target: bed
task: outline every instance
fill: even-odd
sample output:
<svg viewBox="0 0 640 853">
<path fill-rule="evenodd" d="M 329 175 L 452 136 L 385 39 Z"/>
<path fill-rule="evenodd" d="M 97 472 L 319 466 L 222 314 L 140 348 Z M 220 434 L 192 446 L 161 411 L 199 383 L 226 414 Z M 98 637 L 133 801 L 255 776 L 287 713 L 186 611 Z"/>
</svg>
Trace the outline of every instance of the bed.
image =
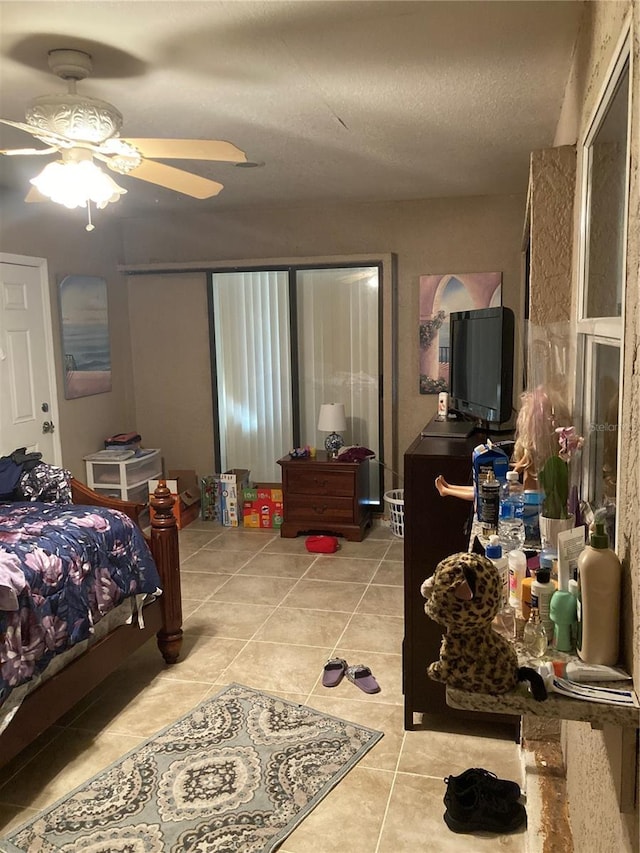
<svg viewBox="0 0 640 853">
<path fill-rule="evenodd" d="M 3 709 L 10 704 L 11 690 L 0 687 L 3 699 L 0 709 L 0 718 L 4 718 L 4 727 L 0 735 L 0 767 L 4 766 L 110 674 L 130 655 L 155 635 L 159 650 L 168 666 L 177 663 L 182 641 L 182 614 L 180 589 L 178 531 L 172 509 L 174 500 L 164 482 L 160 482 L 151 500 L 155 513 L 148 536 L 128 523 L 129 518 L 138 526 L 141 505 L 99 495 L 74 478 L 71 483 L 73 512 L 68 505 L 59 507 L 63 515 L 57 521 L 51 505 L 15 504 L 15 513 L 26 519 L 26 532 L 70 539 L 75 526 L 129 529 L 138 551 L 129 556 L 124 544 L 112 551 L 122 558 L 117 568 L 117 583 L 106 577 L 97 577 L 88 594 L 94 613 L 127 609 L 132 618 L 126 624 L 121 616 L 107 632 L 98 630 L 112 613 L 97 617 L 95 626 L 84 624 L 81 616 L 72 616 L 71 596 L 78 597 L 78 582 L 63 605 L 57 605 L 68 619 L 70 637 L 58 641 L 57 627 L 48 631 L 49 640 L 38 644 L 47 646 L 50 660 L 45 660 L 42 673 L 35 665 L 33 681 L 36 686 L 3 715 Z M 24 542 L 24 534 L 15 537 L 10 507 L 2 505 L 5 522 L 3 527 L 4 543 Z M 4 626 L 13 624 L 10 583 L 5 570 L 3 577 Z M 14 665 L 5 641 L 2 663 L 5 677 Z M 111 608 L 109 599 L 123 597 L 118 584 L 130 595 L 115 608 Z M 83 551 L 82 561 L 76 556 L 76 571 L 84 570 L 90 560 Z M 19 549 L 3 545 L 4 557 L 10 552 L 14 561 Z M 31 675 L 16 691 L 29 691 Z M 64 655 L 51 652 L 51 645 L 65 647 Z M 16 573 L 15 595 L 20 596 L 20 573 Z M 48 544 L 39 553 L 48 553 L 53 547 Z M 162 594 L 154 595 L 159 580 Z M 153 559 L 148 554 L 141 537 L 146 541 Z M 112 513 L 116 509 L 127 518 Z M 52 539 L 38 540 L 50 544 Z"/>
</svg>

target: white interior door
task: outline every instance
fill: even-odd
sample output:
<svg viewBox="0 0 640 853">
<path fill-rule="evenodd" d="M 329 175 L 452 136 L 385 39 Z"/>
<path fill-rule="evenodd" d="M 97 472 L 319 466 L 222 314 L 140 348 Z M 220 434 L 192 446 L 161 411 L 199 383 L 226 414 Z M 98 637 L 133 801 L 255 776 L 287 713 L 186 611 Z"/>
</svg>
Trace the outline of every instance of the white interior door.
<svg viewBox="0 0 640 853">
<path fill-rule="evenodd" d="M 44 259 L 0 254 L 0 455 L 7 455 L 17 448 L 26 447 L 28 451 L 37 451 L 43 454 L 43 460 L 57 465 L 61 464 L 61 449 L 58 428 L 57 400 L 47 265 Z"/>
</svg>

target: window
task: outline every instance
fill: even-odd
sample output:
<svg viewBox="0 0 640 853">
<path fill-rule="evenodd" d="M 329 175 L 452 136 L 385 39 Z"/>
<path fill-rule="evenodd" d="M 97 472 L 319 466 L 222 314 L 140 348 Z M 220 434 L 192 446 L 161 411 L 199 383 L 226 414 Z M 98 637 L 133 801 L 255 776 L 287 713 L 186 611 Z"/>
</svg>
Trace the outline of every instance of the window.
<svg viewBox="0 0 640 853">
<path fill-rule="evenodd" d="M 622 379 L 623 325 L 627 221 L 629 189 L 630 37 L 627 29 L 616 53 L 601 97 L 582 143 L 580 165 L 581 198 L 580 291 L 577 322 L 578 345 L 577 400 L 585 442 L 582 477 L 582 497 L 593 510 L 604 508 L 611 544 L 615 547 L 616 489 L 620 450 L 618 432 L 622 401 L 621 385 Z"/>
</svg>

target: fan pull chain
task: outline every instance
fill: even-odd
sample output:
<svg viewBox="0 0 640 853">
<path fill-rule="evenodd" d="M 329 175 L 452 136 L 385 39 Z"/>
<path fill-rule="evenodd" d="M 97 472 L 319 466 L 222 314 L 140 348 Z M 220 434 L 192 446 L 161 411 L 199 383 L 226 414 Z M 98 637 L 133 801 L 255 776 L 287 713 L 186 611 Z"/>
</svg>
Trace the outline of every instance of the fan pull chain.
<svg viewBox="0 0 640 853">
<path fill-rule="evenodd" d="M 91 203 L 89 199 L 87 199 L 88 224 L 85 226 L 85 230 L 89 232 L 94 231 L 95 227 L 92 222 L 91 217 Z"/>
</svg>

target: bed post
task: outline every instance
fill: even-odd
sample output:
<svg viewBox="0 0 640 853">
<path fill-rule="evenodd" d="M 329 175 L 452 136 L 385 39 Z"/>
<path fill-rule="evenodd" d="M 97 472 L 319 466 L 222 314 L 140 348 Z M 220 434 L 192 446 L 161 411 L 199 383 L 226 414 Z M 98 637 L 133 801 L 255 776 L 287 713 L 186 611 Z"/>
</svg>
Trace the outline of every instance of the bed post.
<svg viewBox="0 0 640 853">
<path fill-rule="evenodd" d="M 172 664 L 177 661 L 182 643 L 182 614 L 180 585 L 178 528 L 172 509 L 174 501 L 164 479 L 161 479 L 155 491 L 150 497 L 150 503 L 154 510 L 151 522 L 151 549 L 163 584 L 163 594 L 158 598 L 161 606 L 163 626 L 157 635 L 157 644 L 167 664 Z"/>
</svg>

